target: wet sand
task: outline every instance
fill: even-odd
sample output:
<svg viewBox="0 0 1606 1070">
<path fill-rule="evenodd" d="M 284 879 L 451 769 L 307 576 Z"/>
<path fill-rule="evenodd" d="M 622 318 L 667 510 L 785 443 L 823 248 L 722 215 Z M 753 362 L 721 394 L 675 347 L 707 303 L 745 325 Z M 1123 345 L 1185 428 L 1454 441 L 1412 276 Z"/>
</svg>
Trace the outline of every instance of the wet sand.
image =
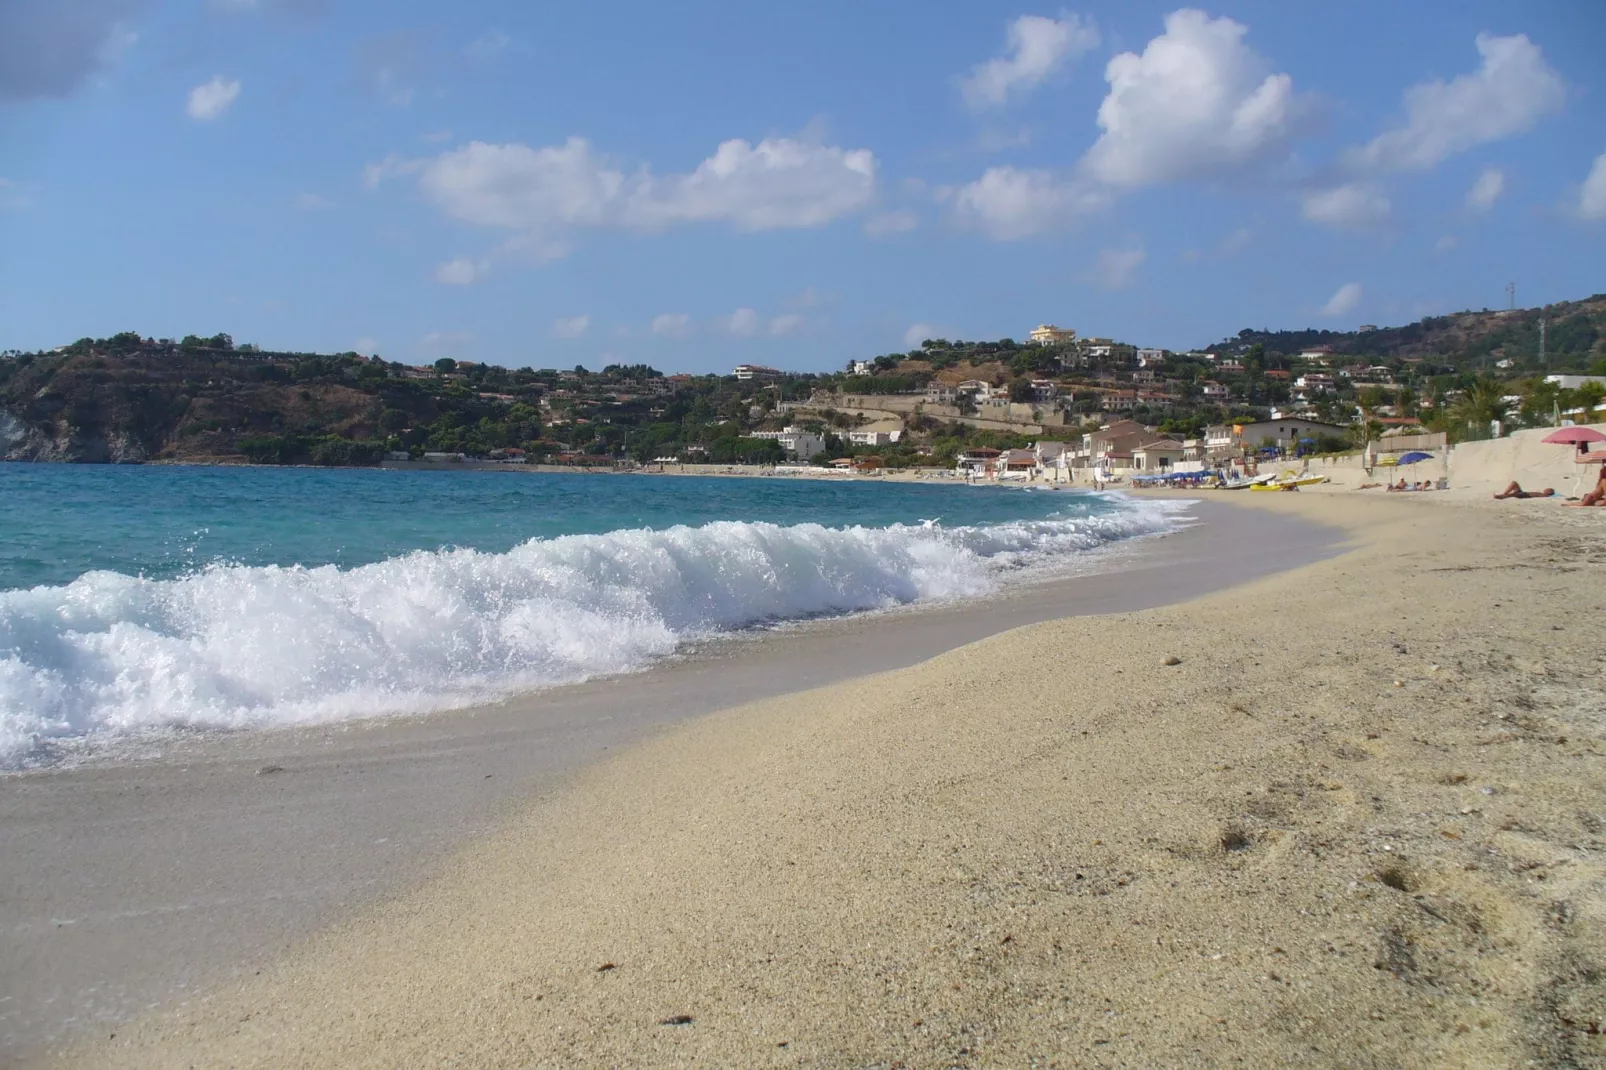
<svg viewBox="0 0 1606 1070">
<path fill-rule="evenodd" d="M 488 836 L 535 798 L 550 796 L 575 771 L 686 719 L 733 706 L 912 665 L 1011 628 L 1076 614 L 1129 612 L 1201 595 L 1337 552 L 1337 532 L 1290 517 L 1266 519 L 1217 503 L 1203 503 L 1194 529 L 1120 549 L 1119 570 L 1016 589 L 988 602 L 818 623 L 710 649 L 645 673 L 547 692 L 491 708 L 399 720 L 166 743 L 159 758 L 0 777 L 0 1051 L 18 1058 L 78 1039 L 116 1032 L 126 1020 L 262 967 L 309 935 L 419 881 L 455 849 Z"/>
</svg>

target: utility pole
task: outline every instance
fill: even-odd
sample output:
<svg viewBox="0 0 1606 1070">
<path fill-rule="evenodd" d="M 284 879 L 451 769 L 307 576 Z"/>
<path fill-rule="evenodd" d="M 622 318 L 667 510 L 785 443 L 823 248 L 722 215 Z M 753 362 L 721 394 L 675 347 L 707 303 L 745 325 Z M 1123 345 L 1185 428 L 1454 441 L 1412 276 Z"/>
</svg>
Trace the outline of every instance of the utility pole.
<svg viewBox="0 0 1606 1070">
<path fill-rule="evenodd" d="M 1508 296 L 1508 311 L 1514 311 L 1515 307 L 1515 282 L 1509 282 L 1506 288 Z"/>
<path fill-rule="evenodd" d="M 1547 321 L 1542 315 L 1539 322 L 1539 359 L 1542 366 L 1548 365 L 1547 356 Z"/>
</svg>

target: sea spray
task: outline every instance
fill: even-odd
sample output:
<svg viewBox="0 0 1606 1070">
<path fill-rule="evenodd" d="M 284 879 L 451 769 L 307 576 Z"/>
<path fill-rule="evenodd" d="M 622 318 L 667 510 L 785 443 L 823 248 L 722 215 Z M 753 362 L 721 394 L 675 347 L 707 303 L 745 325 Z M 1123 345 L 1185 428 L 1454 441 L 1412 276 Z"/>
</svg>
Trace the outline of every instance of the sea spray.
<svg viewBox="0 0 1606 1070">
<path fill-rule="evenodd" d="M 1130 537 L 1169 529 L 1179 513 L 1173 503 L 1129 503 L 1103 514 L 949 528 L 933 524 L 854 527 L 733 522 L 530 540 L 502 554 L 462 549 L 414 552 L 354 568 L 214 564 L 173 579 L 140 578 L 109 571 L 90 571 L 70 584 L 0 592 L 0 762 L 15 765 L 61 741 L 104 738 L 167 727 L 253 728 L 428 711 L 493 700 L 521 691 L 638 669 L 693 639 L 768 623 L 988 594 L 1008 572 Z"/>
</svg>

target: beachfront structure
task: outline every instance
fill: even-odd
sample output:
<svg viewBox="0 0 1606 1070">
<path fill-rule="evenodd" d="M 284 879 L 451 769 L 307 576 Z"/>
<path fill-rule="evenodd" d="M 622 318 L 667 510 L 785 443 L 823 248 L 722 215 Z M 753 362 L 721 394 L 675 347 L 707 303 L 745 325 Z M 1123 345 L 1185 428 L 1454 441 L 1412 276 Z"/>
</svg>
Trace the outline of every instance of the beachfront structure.
<svg viewBox="0 0 1606 1070">
<path fill-rule="evenodd" d="M 999 477 L 1032 478 L 1038 470 L 1038 458 L 1035 451 L 1027 449 L 1011 449 L 1002 452 L 994 461 L 994 469 Z"/>
<path fill-rule="evenodd" d="M 746 437 L 757 439 L 766 439 L 778 442 L 789 457 L 804 461 L 810 460 L 826 448 L 822 437 L 794 426 L 789 426 L 780 431 L 765 431 L 753 432 Z"/>
<path fill-rule="evenodd" d="M 1183 442 L 1169 438 L 1157 438 L 1139 445 L 1131 450 L 1133 472 L 1145 474 L 1158 474 L 1168 472 L 1186 458 L 1186 450 Z"/>
<path fill-rule="evenodd" d="M 988 447 L 976 447 L 960 453 L 956 460 L 956 473 L 962 476 L 984 475 L 1000 455 L 1002 451 Z"/>
<path fill-rule="evenodd" d="M 1238 425 L 1234 429 L 1234 437 L 1250 449 L 1258 448 L 1269 442 L 1280 447 L 1293 449 L 1301 439 L 1316 439 L 1322 436 L 1339 437 L 1347 435 L 1349 431 L 1348 427 L 1302 418 L 1289 417 L 1281 419 Z"/>
<path fill-rule="evenodd" d="M 741 364 L 736 366 L 733 373 L 735 378 L 739 381 L 763 380 L 781 378 L 784 373 L 777 369 L 765 366 L 749 364 Z"/>
<path fill-rule="evenodd" d="M 1067 344 L 1073 342 L 1076 337 L 1076 330 L 1060 328 L 1052 324 L 1043 324 L 1031 331 L 1029 336 L 1031 343 L 1039 345 L 1052 345 Z"/>
</svg>

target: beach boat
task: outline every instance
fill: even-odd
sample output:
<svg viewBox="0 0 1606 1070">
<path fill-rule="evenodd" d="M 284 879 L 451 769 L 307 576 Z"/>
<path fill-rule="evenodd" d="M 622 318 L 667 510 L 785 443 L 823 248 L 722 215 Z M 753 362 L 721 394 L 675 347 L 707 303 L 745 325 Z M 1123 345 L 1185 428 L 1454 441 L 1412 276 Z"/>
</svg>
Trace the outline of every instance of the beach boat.
<svg viewBox="0 0 1606 1070">
<path fill-rule="evenodd" d="M 1265 492 L 1276 492 L 1293 491 L 1298 489 L 1299 483 L 1295 482 L 1268 482 L 1264 483 L 1258 483 L 1249 487 L 1250 491 Z"/>
<path fill-rule="evenodd" d="M 1260 489 L 1275 479 L 1274 475 L 1268 474 L 1246 479 L 1233 480 L 1221 482 L 1219 489 L 1228 490 Z"/>
</svg>

